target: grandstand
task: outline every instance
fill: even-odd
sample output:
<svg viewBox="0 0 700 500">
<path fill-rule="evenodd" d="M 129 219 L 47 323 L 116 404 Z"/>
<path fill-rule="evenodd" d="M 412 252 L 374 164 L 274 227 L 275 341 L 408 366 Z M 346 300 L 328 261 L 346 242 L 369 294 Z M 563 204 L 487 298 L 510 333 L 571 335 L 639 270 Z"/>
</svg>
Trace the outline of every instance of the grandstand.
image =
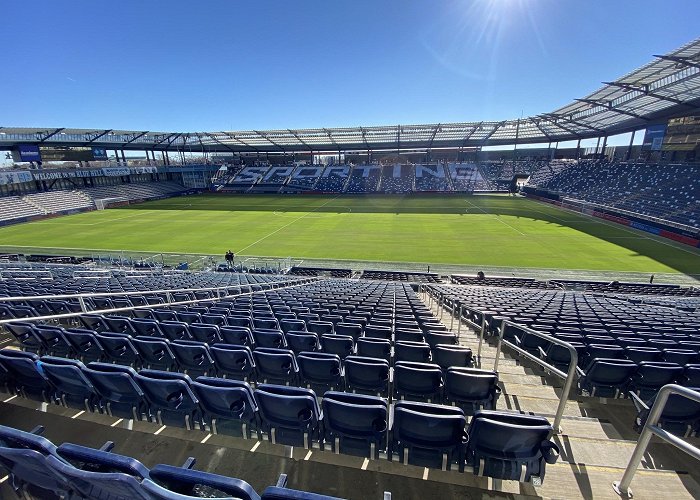
<svg viewBox="0 0 700 500">
<path fill-rule="evenodd" d="M 66 129 L 1 128 L 0 145 L 16 153 L 50 147 L 111 149 L 124 163 L 52 167 L 35 159 L 0 173 L 0 305 L 0 498 L 187 498 L 302 499 L 365 498 L 631 498 L 692 498 L 700 498 L 700 449 L 700 174 L 691 154 L 683 155 L 661 143 L 632 155 L 632 144 L 617 151 L 606 149 L 607 138 L 689 118 L 700 102 L 699 39 L 554 112 L 515 120 L 344 128 L 196 133 Z M 129 164 L 123 149 L 146 151 L 147 165 Z M 518 144 L 546 144 L 540 154 L 518 154 Z M 604 140 L 589 156 L 581 150 L 581 140 Z M 199 147 L 202 160 L 186 163 L 183 151 Z M 557 156 L 558 142 L 577 141 L 577 147 Z M 216 262 L 229 247 L 236 250 L 236 262 Z M 498 160 L 486 147 L 514 146 Z M 227 154 L 233 165 L 209 160 L 212 153 Z"/>
</svg>

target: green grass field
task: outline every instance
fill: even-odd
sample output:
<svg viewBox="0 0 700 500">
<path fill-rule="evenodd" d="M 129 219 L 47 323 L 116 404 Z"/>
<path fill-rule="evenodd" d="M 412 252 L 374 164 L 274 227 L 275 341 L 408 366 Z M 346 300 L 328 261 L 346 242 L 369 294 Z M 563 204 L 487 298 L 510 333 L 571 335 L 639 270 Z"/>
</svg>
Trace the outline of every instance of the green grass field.
<svg viewBox="0 0 700 500">
<path fill-rule="evenodd" d="M 200 195 L 162 200 L 115 209 L 91 212 L 0 228 L 0 250 L 24 246 L 68 249 L 122 250 L 156 252 L 196 253 L 220 255 L 229 249 L 240 255 L 358 260 L 516 267 L 653 272 L 678 272 L 695 275 L 700 272 L 700 253 L 695 249 L 634 230 L 573 213 L 527 199 L 497 196 L 239 196 Z"/>
</svg>

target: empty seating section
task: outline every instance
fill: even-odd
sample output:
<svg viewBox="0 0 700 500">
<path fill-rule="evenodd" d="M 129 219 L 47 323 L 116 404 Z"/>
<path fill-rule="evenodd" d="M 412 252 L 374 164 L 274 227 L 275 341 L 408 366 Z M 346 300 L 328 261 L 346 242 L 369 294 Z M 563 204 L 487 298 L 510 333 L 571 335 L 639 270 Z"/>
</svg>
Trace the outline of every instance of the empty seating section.
<svg viewBox="0 0 700 500">
<path fill-rule="evenodd" d="M 641 164 L 584 160 L 572 164 L 548 178 L 531 179 L 531 184 L 564 194 L 569 197 L 621 209 L 640 214 L 676 222 L 696 228 L 700 227 L 700 206 L 697 201 L 700 197 L 700 167 L 695 165 L 677 164 Z"/>
<path fill-rule="evenodd" d="M 325 276 L 333 278 L 348 278 L 352 276 L 352 270 L 348 269 L 332 268 L 326 268 L 302 266 L 293 266 L 287 274 L 297 276 Z"/>
<path fill-rule="evenodd" d="M 92 199 L 80 190 L 60 190 L 58 191 L 49 191 L 25 195 L 24 198 L 27 202 L 34 204 L 44 209 L 48 213 L 59 213 L 72 210 L 78 210 L 92 208 L 94 204 Z"/>
<path fill-rule="evenodd" d="M 382 173 L 382 168 L 376 165 L 354 166 L 345 192 L 350 193 L 363 193 L 376 192 Z"/>
<path fill-rule="evenodd" d="M 382 175 L 380 183 L 380 191 L 387 193 L 409 193 L 414 190 L 415 170 L 412 165 L 402 165 L 399 164 L 382 167 Z"/>
<path fill-rule="evenodd" d="M 46 212 L 37 205 L 31 204 L 21 197 L 17 196 L 8 196 L 0 198 L 0 222 L 4 221 L 8 221 L 16 219 L 23 219 L 29 217 L 44 215 Z"/>
<path fill-rule="evenodd" d="M 399 281 L 419 283 L 438 283 L 441 281 L 438 275 L 434 273 L 408 272 L 395 271 L 364 270 L 359 278 L 363 279 L 389 281 Z"/>
<path fill-rule="evenodd" d="M 169 196 L 186 191 L 186 188 L 177 182 L 169 181 L 157 182 L 133 183 L 86 188 L 80 190 L 94 200 L 108 198 L 123 198 L 127 200 L 145 200 Z"/>
<path fill-rule="evenodd" d="M 212 433 L 373 458 L 385 457 L 402 463 L 447 470 L 475 470 L 478 474 L 509 479 L 514 462 L 507 448 L 469 445 L 476 438 L 467 419 L 483 419 L 485 427 L 499 435 L 504 443 L 519 440 L 518 433 L 551 430 L 546 419 L 537 416 L 520 422 L 517 413 L 495 411 L 500 390 L 496 372 L 474 368 L 471 349 L 458 346 L 456 337 L 439 322 L 408 284 L 373 281 L 332 280 L 285 282 L 266 276 L 264 282 L 292 285 L 284 288 L 261 288 L 253 294 L 202 297 L 205 301 L 188 306 L 169 306 L 165 303 L 138 316 L 129 311 L 117 314 L 92 313 L 50 325 L 16 318 L 5 326 L 23 350 L 0 349 L 0 379 L 9 393 L 39 401 L 111 416 Z M 527 452 L 527 478 L 544 478 L 544 460 L 551 463 L 557 447 L 543 435 Z M 30 285 L 22 284 L 7 290 L 29 297 Z M 200 285 L 223 280 L 205 272 L 197 281 Z M 38 303 L 5 306 L 9 316 L 18 306 L 32 310 Z M 225 277 L 245 287 L 243 276 L 227 273 Z M 482 467 L 486 456 L 507 465 Z M 147 470 L 131 486 L 146 485 Z M 166 284 L 158 281 L 148 284 L 157 287 Z"/>
<path fill-rule="evenodd" d="M 633 300 L 575 292 L 477 286 L 457 286 L 431 285 L 428 292 L 450 306 L 461 303 L 464 317 L 479 324 L 485 318 L 488 334 L 495 335 L 501 331 L 501 321 L 506 320 L 536 330 L 567 342 L 576 348 L 578 356 L 578 386 L 581 394 L 605 397 L 624 397 L 631 392 L 638 400 L 647 401 L 664 385 L 672 383 L 692 386 L 698 382 L 688 376 L 700 361 L 700 316 L 697 312 L 654 305 Z M 568 350 L 515 326 L 507 326 L 503 333 L 504 339 L 559 368 L 565 372 L 571 360 Z"/>
</svg>

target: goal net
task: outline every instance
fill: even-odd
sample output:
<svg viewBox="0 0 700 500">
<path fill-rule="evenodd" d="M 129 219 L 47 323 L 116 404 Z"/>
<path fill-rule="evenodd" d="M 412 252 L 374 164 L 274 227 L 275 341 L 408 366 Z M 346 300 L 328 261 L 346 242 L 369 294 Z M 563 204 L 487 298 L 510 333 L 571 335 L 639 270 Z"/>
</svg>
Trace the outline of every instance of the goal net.
<svg viewBox="0 0 700 500">
<path fill-rule="evenodd" d="M 122 197 L 111 197 L 109 198 L 95 199 L 96 210 L 103 210 L 110 207 L 128 205 L 130 201 L 126 198 Z"/>
</svg>

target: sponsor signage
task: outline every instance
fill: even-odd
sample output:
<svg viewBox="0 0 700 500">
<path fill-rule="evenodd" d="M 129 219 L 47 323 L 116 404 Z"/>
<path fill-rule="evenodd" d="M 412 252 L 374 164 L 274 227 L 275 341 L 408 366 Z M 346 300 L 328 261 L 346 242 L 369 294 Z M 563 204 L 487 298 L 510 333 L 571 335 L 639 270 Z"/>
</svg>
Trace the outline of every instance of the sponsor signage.
<svg viewBox="0 0 700 500">
<path fill-rule="evenodd" d="M 105 176 L 126 176 L 130 175 L 131 171 L 128 167 L 106 167 L 101 169 Z"/>
<path fill-rule="evenodd" d="M 40 151 L 38 145 L 30 144 L 19 144 L 16 151 L 13 151 L 13 157 L 14 161 L 21 162 L 38 162 L 42 161 Z"/>
<path fill-rule="evenodd" d="M 32 176 L 31 172 L 25 171 L 0 171 L 0 185 L 15 184 L 21 183 L 28 182 L 32 180 Z"/>
</svg>

